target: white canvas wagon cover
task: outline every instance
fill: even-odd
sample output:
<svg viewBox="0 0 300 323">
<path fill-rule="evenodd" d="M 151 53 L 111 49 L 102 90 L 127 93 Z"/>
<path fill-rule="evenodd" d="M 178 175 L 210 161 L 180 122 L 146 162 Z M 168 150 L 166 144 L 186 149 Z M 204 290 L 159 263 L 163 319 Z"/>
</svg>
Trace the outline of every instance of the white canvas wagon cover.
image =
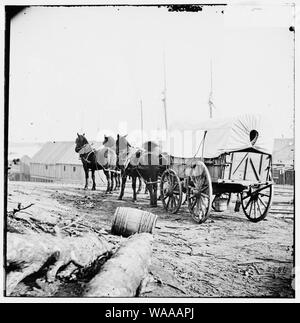
<svg viewBox="0 0 300 323">
<path fill-rule="evenodd" d="M 180 131 L 185 138 L 181 146 L 170 145 L 171 149 L 170 154 L 176 157 L 202 157 L 202 147 L 199 147 L 205 131 L 206 131 L 205 141 L 203 151 L 203 158 L 215 158 L 225 153 L 248 150 L 272 155 L 272 149 L 273 141 L 270 135 L 268 127 L 264 119 L 259 115 L 251 115 L 247 114 L 233 118 L 218 120 L 209 120 L 205 122 L 190 124 L 173 124 L 170 128 L 170 137 L 173 131 Z M 185 140 L 187 136 L 189 139 Z"/>
</svg>

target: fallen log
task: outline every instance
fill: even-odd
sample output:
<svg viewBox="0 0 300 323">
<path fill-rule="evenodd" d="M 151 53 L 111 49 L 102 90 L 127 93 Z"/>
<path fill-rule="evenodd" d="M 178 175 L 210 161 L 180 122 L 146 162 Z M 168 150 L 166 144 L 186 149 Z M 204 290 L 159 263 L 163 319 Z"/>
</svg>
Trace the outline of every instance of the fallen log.
<svg viewBox="0 0 300 323">
<path fill-rule="evenodd" d="M 43 268 L 47 267 L 47 281 L 52 282 L 55 278 L 58 271 L 62 268 L 68 271 L 68 265 L 72 264 L 79 268 L 88 268 L 94 264 L 97 260 L 105 254 L 109 254 L 112 249 L 112 245 L 103 238 L 93 234 L 86 234 L 82 237 L 58 237 L 47 234 L 27 234 L 9 233 L 7 234 L 6 289 L 6 296 L 10 295 L 18 284 L 25 278 L 30 275 L 38 272 Z"/>
<path fill-rule="evenodd" d="M 148 233 L 141 233 L 132 236 L 122 244 L 116 252 L 103 266 L 100 271 L 87 285 L 83 295 L 89 297 L 131 297 L 136 296 L 139 286 L 148 273 L 148 269 L 150 265 L 152 248 L 151 250 L 152 235 Z"/>
</svg>

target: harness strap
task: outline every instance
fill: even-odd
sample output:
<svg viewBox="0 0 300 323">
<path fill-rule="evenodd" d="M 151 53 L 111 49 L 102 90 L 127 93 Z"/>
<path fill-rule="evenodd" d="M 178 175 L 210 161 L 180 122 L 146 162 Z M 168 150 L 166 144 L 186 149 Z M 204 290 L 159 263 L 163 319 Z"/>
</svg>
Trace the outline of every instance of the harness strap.
<svg viewBox="0 0 300 323">
<path fill-rule="evenodd" d="M 86 154 L 80 154 L 80 159 L 81 157 L 84 161 L 85 159 L 85 162 L 90 163 L 92 162 L 88 160 L 88 158 L 93 151 L 94 153 L 94 150 L 92 150 L 86 155 L 88 156 L 84 157 L 82 156 Z"/>
<path fill-rule="evenodd" d="M 84 145 L 83 145 L 79 152 L 78 151 L 79 155 L 81 155 L 90 153 L 94 150 L 93 149 L 89 143 L 88 143 Z"/>
</svg>

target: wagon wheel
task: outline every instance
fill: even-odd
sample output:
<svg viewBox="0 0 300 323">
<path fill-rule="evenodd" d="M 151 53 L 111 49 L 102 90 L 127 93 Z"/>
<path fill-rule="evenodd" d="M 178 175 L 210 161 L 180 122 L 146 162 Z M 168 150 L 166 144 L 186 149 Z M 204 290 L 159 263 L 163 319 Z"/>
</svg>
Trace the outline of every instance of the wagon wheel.
<svg viewBox="0 0 300 323">
<path fill-rule="evenodd" d="M 274 184 L 270 183 L 266 185 L 259 185 L 254 187 L 250 187 L 248 191 L 241 192 L 241 202 L 243 210 L 246 216 L 250 221 L 254 222 L 258 222 L 264 219 L 267 215 L 269 209 L 272 203 L 273 193 L 273 185 Z"/>
<path fill-rule="evenodd" d="M 227 200 L 227 207 L 229 206 L 231 198 L 231 193 L 221 193 L 223 194 L 219 194 L 215 195 L 215 196 L 212 202 L 212 209 L 215 210 L 216 210 L 215 205 L 214 203 L 216 198 L 222 196 L 220 195 L 225 196 L 226 196 Z"/>
<path fill-rule="evenodd" d="M 174 214 L 177 213 L 180 208 L 182 201 L 182 187 L 181 182 L 175 171 L 171 169 L 168 169 L 163 172 L 161 179 L 160 184 L 161 199 L 163 204 L 164 209 L 169 212 Z"/>
<path fill-rule="evenodd" d="M 205 222 L 209 216 L 211 209 L 212 199 L 212 187 L 211 178 L 208 170 L 204 163 L 201 163 L 191 170 L 191 173 L 189 178 L 187 195 L 188 205 L 189 210 L 193 219 L 200 224 Z"/>
</svg>

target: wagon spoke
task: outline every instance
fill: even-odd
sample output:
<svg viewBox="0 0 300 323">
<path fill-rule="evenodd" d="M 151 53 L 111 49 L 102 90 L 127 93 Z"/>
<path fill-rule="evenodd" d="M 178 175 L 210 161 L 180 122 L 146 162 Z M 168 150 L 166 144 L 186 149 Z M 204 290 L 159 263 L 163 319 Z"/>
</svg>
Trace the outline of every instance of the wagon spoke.
<svg viewBox="0 0 300 323">
<path fill-rule="evenodd" d="M 166 205 L 166 208 L 167 210 L 170 202 L 170 196 L 169 198 Z"/>
<path fill-rule="evenodd" d="M 251 204 L 249 214 L 250 218 L 251 216 L 252 210 L 253 202 L 251 199 Z"/>
<path fill-rule="evenodd" d="M 264 193 L 261 193 L 260 191 L 259 195 L 262 196 L 270 198 L 269 197 L 271 196 Z"/>
<path fill-rule="evenodd" d="M 173 209 L 174 203 L 174 199 L 172 195 L 171 198 L 170 196 L 171 202 L 170 209 Z"/>
<path fill-rule="evenodd" d="M 269 188 L 273 185 L 271 184 L 264 186 L 257 189 L 256 191 L 257 193 L 263 190 L 264 190 Z M 262 194 L 261 192 L 260 194 Z"/>
<path fill-rule="evenodd" d="M 199 205 L 200 203 L 202 213 L 205 214 L 207 206 L 203 199 L 200 198 L 199 201 L 200 201 Z"/>
<path fill-rule="evenodd" d="M 250 196 L 250 198 L 248 202 L 245 207 L 245 209 L 247 209 L 249 205 L 252 200 Z"/>
<path fill-rule="evenodd" d="M 254 218 L 256 218 L 256 201 L 253 201 L 254 205 Z"/>
<path fill-rule="evenodd" d="M 205 193 L 201 193 L 201 196 L 209 200 L 209 195 Z"/>
<path fill-rule="evenodd" d="M 200 208 L 201 210 L 201 214 L 202 212 L 202 207 L 201 209 L 200 199 L 197 199 L 197 212 L 200 216 L 199 212 L 200 214 Z"/>
<path fill-rule="evenodd" d="M 161 177 L 160 189 L 162 194 L 161 200 L 165 209 L 166 210 L 172 213 L 176 213 L 179 209 L 181 205 L 182 197 L 182 191 L 181 182 L 179 178 L 176 174 L 174 170 L 170 169 L 166 169 L 168 170 L 165 170 Z"/>
<path fill-rule="evenodd" d="M 163 197 L 164 200 L 170 197 L 167 195 Z"/>
<path fill-rule="evenodd" d="M 264 201 L 259 197 L 261 196 L 258 196 L 258 198 L 265 208 L 267 208 L 267 206 Z"/>
<path fill-rule="evenodd" d="M 242 196 L 242 200 L 243 200 L 251 196 L 250 192 L 248 192 L 247 191 L 246 196 Z"/>
<path fill-rule="evenodd" d="M 196 205 L 197 201 L 196 197 L 194 197 L 195 199 L 192 203 L 192 209 L 194 209 Z"/>
<path fill-rule="evenodd" d="M 206 186 L 202 187 L 201 188 L 201 192 L 205 191 L 209 188 L 207 184 Z"/>
<path fill-rule="evenodd" d="M 180 198 L 176 195 L 174 195 L 174 198 L 178 205 L 179 199 Z"/>
<path fill-rule="evenodd" d="M 260 214 L 261 216 L 262 214 L 261 210 L 258 199 L 257 202 L 257 204 L 258 210 Z"/>
</svg>

